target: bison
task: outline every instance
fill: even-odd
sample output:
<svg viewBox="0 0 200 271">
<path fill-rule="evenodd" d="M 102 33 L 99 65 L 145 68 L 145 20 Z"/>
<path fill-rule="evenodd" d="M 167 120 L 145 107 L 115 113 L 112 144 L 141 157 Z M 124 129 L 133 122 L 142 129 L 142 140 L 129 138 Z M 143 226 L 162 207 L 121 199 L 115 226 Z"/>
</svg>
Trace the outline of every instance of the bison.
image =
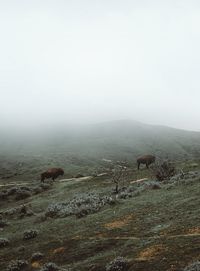
<svg viewBox="0 0 200 271">
<path fill-rule="evenodd" d="M 41 174 L 41 182 L 45 182 L 43 181 L 47 178 L 52 178 L 53 182 L 58 176 L 63 176 L 64 174 L 64 170 L 61 168 L 51 168 Z"/>
<path fill-rule="evenodd" d="M 142 156 L 138 158 L 137 159 L 138 171 L 140 168 L 140 164 L 145 164 L 148 169 L 149 167 L 149 165 L 155 162 L 155 158 L 156 160 L 155 156 L 151 155 L 146 155 Z"/>
</svg>

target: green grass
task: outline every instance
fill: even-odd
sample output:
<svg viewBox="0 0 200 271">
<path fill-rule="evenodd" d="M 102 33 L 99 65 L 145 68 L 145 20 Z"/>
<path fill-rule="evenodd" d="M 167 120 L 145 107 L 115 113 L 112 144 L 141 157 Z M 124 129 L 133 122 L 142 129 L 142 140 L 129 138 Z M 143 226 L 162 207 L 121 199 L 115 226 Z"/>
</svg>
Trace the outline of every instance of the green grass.
<svg viewBox="0 0 200 271">
<path fill-rule="evenodd" d="M 4 178 L 9 177 L 14 180 L 25 180 L 39 179 L 40 173 L 48 168 L 58 166 L 64 168 L 67 177 L 80 173 L 88 175 L 103 167 L 109 166 L 101 160 L 104 158 L 114 160 L 127 160 L 132 167 L 136 166 L 136 158 L 141 155 L 149 153 L 156 155 L 157 159 L 164 159 L 169 158 L 173 160 L 185 161 L 198 158 L 200 154 L 200 134 L 197 132 L 192 132 L 159 126 L 148 125 L 132 121 L 121 121 L 111 122 L 94 125 L 75 127 L 59 127 L 55 130 L 44 132 L 43 136 L 39 135 L 34 137 L 21 134 L 16 137 L 16 134 L 0 135 L 0 147 L 1 151 L 0 160 L 0 177 Z"/>
<path fill-rule="evenodd" d="M 25 200 L 17 201 L 12 200 L 1 203 L 1 211 L 22 204 L 29 204 L 36 215 L 21 219 L 9 218 L 10 226 L 6 227 L 1 231 L 0 236 L 9 238 L 11 242 L 10 247 L 0 249 L 0 262 L 1 270 L 5 270 L 10 260 L 15 259 L 25 259 L 29 261 L 33 253 L 39 251 L 45 255 L 40 264 L 51 261 L 65 268 L 70 267 L 72 271 L 92 270 L 97 271 L 104 270 L 107 263 L 119 255 L 129 259 L 129 270 L 157 271 L 178 270 L 199 257 L 199 253 L 200 229 L 199 213 L 200 201 L 199 197 L 200 183 L 197 179 L 188 185 L 184 184 L 176 185 L 168 190 L 167 186 L 157 190 L 146 190 L 136 197 L 124 200 L 118 200 L 117 204 L 105 206 L 98 212 L 79 219 L 74 216 L 56 219 L 50 218 L 42 222 L 38 218 L 44 214 L 48 205 L 53 202 L 60 202 L 68 200 L 77 194 L 92 191 L 104 194 L 110 194 L 113 185 L 109 178 L 99 177 L 90 180 L 77 182 L 55 182 L 52 189 L 31 197 Z M 37 238 L 27 241 L 23 240 L 23 232 L 28 229 L 36 229 L 40 232 Z M 149 172 L 145 168 L 130 178 L 132 180 L 148 176 Z M 190 169 L 190 163 L 179 165 Z M 39 270 L 34 268 L 30 265 L 28 270 Z M 22 246 L 26 247 L 24 251 L 18 249 Z M 197 235 L 187 235 L 191 232 Z M 31 185 L 36 184 L 34 181 Z"/>
</svg>

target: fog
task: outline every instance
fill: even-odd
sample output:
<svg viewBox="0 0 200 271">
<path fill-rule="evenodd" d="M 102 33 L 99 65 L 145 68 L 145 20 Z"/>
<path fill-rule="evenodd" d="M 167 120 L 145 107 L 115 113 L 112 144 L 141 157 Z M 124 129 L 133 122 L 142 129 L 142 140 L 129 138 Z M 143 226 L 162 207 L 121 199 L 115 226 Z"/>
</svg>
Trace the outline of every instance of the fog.
<svg viewBox="0 0 200 271">
<path fill-rule="evenodd" d="M 29 129 L 71 123 L 79 123 L 84 124 L 122 119 L 131 119 L 152 124 L 160 124 L 185 129 L 200 131 L 200 108 L 199 104 L 200 96 L 200 33 L 199 29 L 200 21 L 200 2 L 194 0 L 152 1 L 142 0 L 138 1 L 130 0 L 50 0 L 14 1 L 0 1 L 0 33 L 1 37 L 0 52 L 0 128 Z"/>
</svg>

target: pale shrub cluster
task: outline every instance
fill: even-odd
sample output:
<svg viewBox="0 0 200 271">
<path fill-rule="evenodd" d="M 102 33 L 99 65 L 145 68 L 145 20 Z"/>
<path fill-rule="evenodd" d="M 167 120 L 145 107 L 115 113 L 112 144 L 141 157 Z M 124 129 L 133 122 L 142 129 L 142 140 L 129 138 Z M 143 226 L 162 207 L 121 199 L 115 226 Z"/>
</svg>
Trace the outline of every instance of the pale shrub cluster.
<svg viewBox="0 0 200 271">
<path fill-rule="evenodd" d="M 101 196 L 97 194 L 91 193 L 87 193 L 89 194 L 83 194 L 75 196 L 72 200 L 65 202 L 57 203 L 53 203 L 49 205 L 46 211 L 45 215 L 48 217 L 66 217 L 71 215 L 75 215 L 78 217 L 82 217 L 92 213 L 98 212 L 103 206 L 110 204 L 114 204 L 115 200 L 110 196 Z"/>
</svg>

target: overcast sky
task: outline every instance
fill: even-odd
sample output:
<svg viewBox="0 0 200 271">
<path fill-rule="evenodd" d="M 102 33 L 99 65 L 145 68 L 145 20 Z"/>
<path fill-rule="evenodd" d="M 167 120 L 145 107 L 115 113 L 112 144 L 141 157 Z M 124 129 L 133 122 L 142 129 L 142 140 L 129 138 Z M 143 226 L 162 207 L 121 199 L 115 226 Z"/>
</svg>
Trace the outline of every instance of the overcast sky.
<svg viewBox="0 0 200 271">
<path fill-rule="evenodd" d="M 89 0 L 5 0 L 0 0 L 0 126 L 30 126 L 68 122 L 79 122 L 84 123 L 120 119 L 132 119 L 148 123 L 166 125 L 185 129 L 200 130 L 200 0 L 194 0 Z"/>
</svg>

